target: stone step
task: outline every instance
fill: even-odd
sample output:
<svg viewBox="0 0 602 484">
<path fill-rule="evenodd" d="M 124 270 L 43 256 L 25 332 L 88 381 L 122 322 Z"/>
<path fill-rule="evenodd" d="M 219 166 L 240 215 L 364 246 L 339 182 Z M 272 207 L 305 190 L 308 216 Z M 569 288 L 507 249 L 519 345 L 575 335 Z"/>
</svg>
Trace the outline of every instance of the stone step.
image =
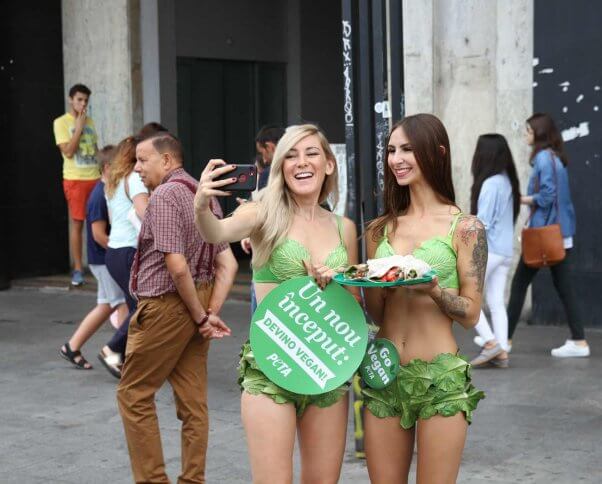
<svg viewBox="0 0 602 484">
<path fill-rule="evenodd" d="M 97 289 L 96 279 L 91 274 L 86 272 L 84 276 L 85 284 L 79 287 L 71 286 L 70 281 L 72 277 L 68 274 L 59 274 L 15 279 L 11 280 L 11 287 L 24 290 L 74 291 L 88 293 L 95 293 Z M 250 297 L 249 288 L 251 280 L 251 274 L 248 270 L 239 270 L 228 298 L 230 299 L 250 301 Z"/>
</svg>

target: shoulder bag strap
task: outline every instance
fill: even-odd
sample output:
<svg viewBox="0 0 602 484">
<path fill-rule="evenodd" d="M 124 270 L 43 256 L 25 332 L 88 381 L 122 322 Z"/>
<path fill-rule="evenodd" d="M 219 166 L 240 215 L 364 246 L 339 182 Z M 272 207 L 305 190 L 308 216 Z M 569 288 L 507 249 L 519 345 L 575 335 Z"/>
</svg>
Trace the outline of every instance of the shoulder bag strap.
<svg viewBox="0 0 602 484">
<path fill-rule="evenodd" d="M 556 220 L 559 224 L 559 190 L 556 167 L 555 158 L 552 150 L 547 150 L 550 155 L 554 176 L 555 184 L 555 198 L 554 203 L 556 211 Z M 524 227 L 527 228 L 536 210 L 535 205 L 531 205 L 531 212 L 528 218 L 525 223 Z M 539 179 L 539 175 L 535 181 L 535 192 L 538 193 L 540 188 Z"/>
<path fill-rule="evenodd" d="M 548 150 L 551 158 L 554 175 L 555 185 L 555 194 L 556 194 L 555 198 L 556 220 L 557 223 L 560 223 L 559 208 L 559 186 L 558 182 L 556 166 L 554 153 L 552 150 Z"/>
</svg>

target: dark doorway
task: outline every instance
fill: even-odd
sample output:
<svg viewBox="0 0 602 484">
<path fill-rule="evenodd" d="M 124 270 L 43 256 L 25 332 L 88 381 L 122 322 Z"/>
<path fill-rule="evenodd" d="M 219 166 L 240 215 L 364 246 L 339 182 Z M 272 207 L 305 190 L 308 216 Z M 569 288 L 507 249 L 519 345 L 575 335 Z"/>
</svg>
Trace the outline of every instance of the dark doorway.
<svg viewBox="0 0 602 484">
<path fill-rule="evenodd" d="M 50 0 L 43 2 L 4 2 L 0 22 L 5 39 L 0 72 L 0 131 L 4 148 L 0 186 L 0 214 L 2 221 L 0 232 L 0 278 L 38 275 L 66 272 L 69 267 L 67 212 L 62 190 L 62 159 L 54 141 L 52 123 L 54 118 L 64 113 L 63 63 L 62 56 L 61 0 Z"/>
<path fill-rule="evenodd" d="M 271 123 L 286 124 L 286 85 L 285 64 L 274 63 L 210 60 L 189 58 L 178 58 L 177 67 L 178 130 L 185 151 L 186 169 L 197 178 L 210 158 L 221 158 L 234 163 L 253 163 L 255 156 L 255 134 L 262 125 Z M 229 213 L 238 206 L 233 196 L 221 201 L 225 213 Z"/>
<path fill-rule="evenodd" d="M 571 281 L 577 293 L 582 310 L 584 326 L 602 326 L 602 300 L 598 294 L 602 284 L 602 253 L 599 242 L 602 235 L 602 227 L 599 222 L 602 203 L 602 192 L 598 186 L 602 176 L 602 66 L 600 48 L 602 44 L 602 31 L 599 25 L 601 9 L 600 4 L 581 0 L 572 1 L 569 9 L 563 0 L 537 0 L 535 4 L 534 53 L 536 60 L 534 70 L 534 110 L 549 113 L 554 117 L 560 130 L 565 130 L 565 146 L 569 160 L 568 168 L 572 195 L 577 217 L 577 230 L 574 240 L 574 254 Z M 533 290 L 533 320 L 539 324 L 565 324 L 566 316 L 554 289 L 549 271 L 543 269 L 534 281 Z"/>
</svg>

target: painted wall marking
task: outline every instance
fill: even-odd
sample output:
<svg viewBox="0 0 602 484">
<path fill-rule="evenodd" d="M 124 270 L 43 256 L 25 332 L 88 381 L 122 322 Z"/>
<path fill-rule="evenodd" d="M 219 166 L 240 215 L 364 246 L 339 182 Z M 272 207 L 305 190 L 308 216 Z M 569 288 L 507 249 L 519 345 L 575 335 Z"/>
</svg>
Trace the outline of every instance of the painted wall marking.
<svg viewBox="0 0 602 484">
<path fill-rule="evenodd" d="M 590 134 L 589 127 L 589 122 L 581 122 L 578 126 L 574 126 L 564 130 L 562 130 L 562 137 L 565 142 L 573 140 L 577 138 L 588 136 Z"/>
</svg>

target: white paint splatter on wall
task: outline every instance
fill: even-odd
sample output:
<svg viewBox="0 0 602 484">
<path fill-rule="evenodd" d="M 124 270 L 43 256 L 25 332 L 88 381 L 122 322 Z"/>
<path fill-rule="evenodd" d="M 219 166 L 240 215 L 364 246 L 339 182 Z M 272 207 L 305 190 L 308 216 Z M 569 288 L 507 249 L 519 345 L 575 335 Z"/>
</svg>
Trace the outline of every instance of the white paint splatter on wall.
<svg viewBox="0 0 602 484">
<path fill-rule="evenodd" d="M 538 85 L 538 83 L 534 81 L 533 83 L 533 87 L 537 87 Z"/>
<path fill-rule="evenodd" d="M 584 96 L 585 95 L 581 94 L 576 98 L 576 102 L 579 103 L 583 100 Z"/>
<path fill-rule="evenodd" d="M 550 74 L 554 72 L 554 69 L 552 68 L 545 68 L 540 70 L 539 69 L 539 74 Z"/>
<path fill-rule="evenodd" d="M 539 58 L 535 57 L 534 59 L 533 57 L 533 67 L 537 66 L 539 63 Z"/>
<path fill-rule="evenodd" d="M 589 127 L 589 122 L 581 122 L 578 126 L 574 126 L 564 130 L 562 130 L 562 135 L 563 141 L 567 142 L 573 140 L 577 138 L 588 136 L 590 134 Z"/>
<path fill-rule="evenodd" d="M 593 108 L 594 111 L 598 111 L 599 110 L 599 106 L 595 105 Z"/>
<path fill-rule="evenodd" d="M 564 113 L 568 112 L 568 107 L 566 106 L 564 106 L 562 110 L 563 110 L 563 114 Z"/>
<path fill-rule="evenodd" d="M 601 86 L 598 85 L 594 86 L 594 90 L 597 91 L 601 90 L 600 89 L 600 87 Z"/>
</svg>

